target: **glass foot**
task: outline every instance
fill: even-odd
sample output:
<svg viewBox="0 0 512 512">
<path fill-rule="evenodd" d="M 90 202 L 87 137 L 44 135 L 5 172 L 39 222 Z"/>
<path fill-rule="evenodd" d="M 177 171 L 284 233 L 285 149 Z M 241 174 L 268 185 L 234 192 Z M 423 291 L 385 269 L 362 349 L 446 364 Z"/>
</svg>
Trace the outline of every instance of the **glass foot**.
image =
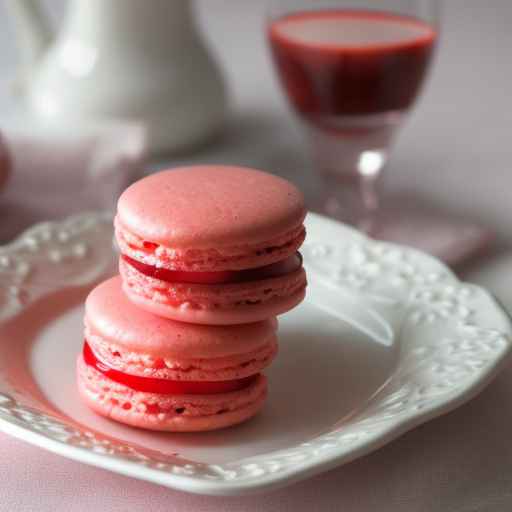
<svg viewBox="0 0 512 512">
<path fill-rule="evenodd" d="M 353 217 L 345 215 L 343 211 L 336 212 L 331 208 L 326 212 L 328 205 L 324 203 L 322 208 L 312 208 L 313 210 L 341 221 L 355 226 L 372 238 L 412 247 L 433 255 L 448 264 L 454 266 L 480 255 L 492 246 L 495 239 L 495 234 L 491 229 L 473 222 L 464 220 L 436 210 L 423 207 L 404 205 L 402 201 L 393 201 L 401 207 L 390 207 L 384 206 L 372 215 L 360 216 L 355 222 Z"/>
<path fill-rule="evenodd" d="M 398 214 L 391 211 L 383 213 L 374 227 L 374 232 L 370 234 L 375 238 L 399 244 L 413 247 L 433 255 L 450 265 L 454 266 L 479 255 L 490 248 L 495 238 L 494 231 L 478 224 L 435 212 L 419 211 L 402 211 Z"/>
</svg>

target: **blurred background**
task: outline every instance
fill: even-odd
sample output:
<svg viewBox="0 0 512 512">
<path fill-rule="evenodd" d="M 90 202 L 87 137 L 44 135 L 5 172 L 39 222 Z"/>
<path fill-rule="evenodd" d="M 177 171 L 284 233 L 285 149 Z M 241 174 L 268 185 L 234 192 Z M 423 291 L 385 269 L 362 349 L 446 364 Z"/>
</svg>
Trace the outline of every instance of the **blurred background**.
<svg viewBox="0 0 512 512">
<path fill-rule="evenodd" d="M 511 240 L 509 220 L 512 213 L 509 180 L 512 151 L 510 142 L 512 69 L 509 63 L 512 44 L 512 6 L 508 0 L 495 0 L 491 3 L 477 0 L 450 0 L 443 3 L 441 40 L 439 50 L 418 103 L 399 138 L 384 178 L 384 189 L 394 194 L 413 191 L 415 196 L 441 209 L 482 223 L 495 229 L 504 240 Z M 253 166 L 283 175 L 300 185 L 308 197 L 313 197 L 318 190 L 317 178 L 311 171 L 306 143 L 279 87 L 266 44 L 264 28 L 264 2 L 217 0 L 197 0 L 195 4 L 201 33 L 224 73 L 229 93 L 230 115 L 225 132 L 210 143 L 175 156 L 151 161 L 146 169 L 152 170 L 170 165 L 198 162 L 220 162 Z M 14 103 L 10 91 L 19 61 L 13 28 L 6 13 L 6 3 L 1 2 L 0 10 L 0 112 L 8 112 Z M 62 0 L 43 0 L 53 24 L 59 25 L 66 2 Z"/>
</svg>

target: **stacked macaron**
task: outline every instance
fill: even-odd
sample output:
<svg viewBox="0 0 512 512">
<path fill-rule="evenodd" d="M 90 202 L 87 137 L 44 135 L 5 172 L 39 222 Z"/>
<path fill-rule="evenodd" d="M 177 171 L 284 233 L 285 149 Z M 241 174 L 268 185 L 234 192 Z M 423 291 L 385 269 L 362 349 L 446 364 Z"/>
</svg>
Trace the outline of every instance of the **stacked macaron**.
<svg viewBox="0 0 512 512">
<path fill-rule="evenodd" d="M 121 195 L 115 222 L 116 237 L 121 254 L 119 262 L 120 276 L 108 280 L 93 290 L 86 301 L 84 349 L 78 360 L 78 382 L 81 395 L 95 412 L 130 425 L 157 430 L 180 431 L 209 430 L 235 424 L 251 417 L 262 407 L 267 393 L 266 379 L 261 372 L 277 354 L 276 316 L 291 309 L 304 299 L 306 277 L 298 250 L 305 238 L 304 220 L 305 212 L 301 193 L 287 181 L 259 171 L 237 167 L 199 166 L 161 172 L 135 183 Z"/>
</svg>

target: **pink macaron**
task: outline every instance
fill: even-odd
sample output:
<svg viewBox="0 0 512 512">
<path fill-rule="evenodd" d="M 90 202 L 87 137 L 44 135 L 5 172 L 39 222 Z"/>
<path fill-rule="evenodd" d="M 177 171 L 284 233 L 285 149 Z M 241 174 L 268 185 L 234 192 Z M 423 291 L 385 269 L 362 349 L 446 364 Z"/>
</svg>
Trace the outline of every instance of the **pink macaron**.
<svg viewBox="0 0 512 512">
<path fill-rule="evenodd" d="M 120 276 L 105 281 L 92 291 L 86 301 L 84 348 L 77 361 L 77 372 L 79 392 L 87 404 L 99 414 L 132 426 L 153 430 L 176 431 L 203 431 L 221 428 L 242 422 L 253 416 L 261 409 L 267 394 L 266 378 L 260 373 L 275 357 L 277 351 L 276 318 L 249 324 L 225 326 L 208 326 L 177 322 L 153 315 L 133 305 L 122 292 Z"/>
<path fill-rule="evenodd" d="M 158 315 L 184 322 L 215 325 L 253 322 L 284 313 L 301 302 L 305 295 L 306 276 L 298 250 L 305 238 L 304 218 L 305 212 L 303 197 L 299 190 L 286 180 L 257 170 L 225 166 L 195 166 L 161 172 L 141 180 L 129 187 L 120 197 L 115 222 L 116 236 L 121 253 L 120 270 L 126 295 L 138 306 Z"/>
</svg>

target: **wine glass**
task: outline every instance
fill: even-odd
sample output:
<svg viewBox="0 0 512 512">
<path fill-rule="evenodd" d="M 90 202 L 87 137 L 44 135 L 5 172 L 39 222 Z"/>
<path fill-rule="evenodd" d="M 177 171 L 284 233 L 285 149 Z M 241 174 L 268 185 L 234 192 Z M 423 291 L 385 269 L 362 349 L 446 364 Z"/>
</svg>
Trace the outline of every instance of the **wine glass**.
<svg viewBox="0 0 512 512">
<path fill-rule="evenodd" d="M 267 35 L 276 70 L 291 105 L 306 128 L 312 145 L 315 169 L 322 175 L 326 187 L 321 209 L 328 214 L 355 225 L 378 237 L 380 215 L 377 183 L 388 158 L 396 134 L 414 103 L 426 76 L 438 38 L 439 5 L 437 0 L 274 0 L 269 9 L 267 21 Z"/>
</svg>

